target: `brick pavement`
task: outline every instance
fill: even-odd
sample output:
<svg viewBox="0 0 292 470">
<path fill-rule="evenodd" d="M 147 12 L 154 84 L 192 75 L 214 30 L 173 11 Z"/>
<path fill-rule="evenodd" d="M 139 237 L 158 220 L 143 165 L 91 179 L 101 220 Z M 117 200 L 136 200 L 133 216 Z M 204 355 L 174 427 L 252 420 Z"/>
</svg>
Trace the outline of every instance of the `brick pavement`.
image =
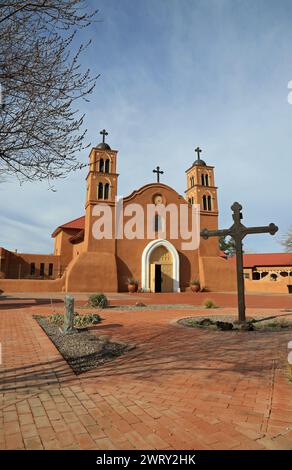
<svg viewBox="0 0 292 470">
<path fill-rule="evenodd" d="M 0 309 L 0 330 L 3 349 L 3 364 L 0 368 L 0 449 L 246 449 L 292 449 L 292 385 L 286 375 L 287 344 L 292 335 L 288 332 L 274 333 L 210 332 L 177 326 L 175 319 L 203 312 L 197 311 L 155 311 L 139 312 L 111 311 L 101 312 L 105 320 L 94 328 L 97 333 L 110 334 L 113 339 L 136 343 L 136 349 L 101 367 L 77 377 L 70 368 L 32 317 L 33 313 L 50 313 L 51 309 L 45 304 L 37 305 L 33 303 L 28 307 Z M 219 310 L 223 313 L 230 312 L 231 308 Z"/>
</svg>

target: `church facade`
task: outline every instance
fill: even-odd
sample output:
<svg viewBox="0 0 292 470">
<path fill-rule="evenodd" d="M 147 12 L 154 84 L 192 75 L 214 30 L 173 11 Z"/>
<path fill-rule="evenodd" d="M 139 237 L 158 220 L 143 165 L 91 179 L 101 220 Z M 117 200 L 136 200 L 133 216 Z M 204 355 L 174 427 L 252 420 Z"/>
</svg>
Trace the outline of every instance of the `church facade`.
<svg viewBox="0 0 292 470">
<path fill-rule="evenodd" d="M 234 291 L 236 287 L 235 280 L 235 267 L 221 256 L 217 239 L 201 240 L 192 248 L 187 247 L 182 232 L 182 218 L 178 218 L 177 236 L 173 236 L 173 224 L 168 213 L 161 215 L 158 209 L 162 207 L 171 207 L 188 215 L 188 220 L 192 220 L 195 206 L 200 228 L 218 229 L 218 209 L 217 190 L 214 177 L 214 167 L 206 164 L 200 157 L 201 150 L 196 148 L 197 158 L 186 171 L 186 190 L 184 196 L 178 194 L 176 190 L 161 182 L 159 167 L 155 171 L 157 175 L 157 182 L 150 183 L 134 191 L 127 197 L 117 200 L 118 188 L 118 178 L 117 167 L 118 151 L 112 150 L 105 140 L 106 131 L 102 131 L 103 141 L 91 150 L 89 157 L 88 172 L 86 179 L 86 198 L 84 215 L 57 227 L 52 234 L 54 241 L 54 255 L 15 253 L 0 247 L 0 289 L 5 292 L 33 292 L 37 291 L 50 292 L 120 292 L 127 291 L 128 278 L 136 279 L 140 290 L 155 292 L 178 292 L 188 290 L 193 280 L 198 280 L 202 288 L 212 291 Z M 154 235 L 134 236 L 124 237 L 124 229 L 132 220 L 133 207 L 142 208 L 142 218 L 136 229 L 149 225 L 149 215 L 148 206 L 154 208 L 152 223 Z M 109 210 L 115 215 L 108 221 L 109 236 L 99 236 L 102 228 L 98 224 L 97 207 Z M 117 225 L 117 209 L 122 206 L 124 215 Z"/>
</svg>

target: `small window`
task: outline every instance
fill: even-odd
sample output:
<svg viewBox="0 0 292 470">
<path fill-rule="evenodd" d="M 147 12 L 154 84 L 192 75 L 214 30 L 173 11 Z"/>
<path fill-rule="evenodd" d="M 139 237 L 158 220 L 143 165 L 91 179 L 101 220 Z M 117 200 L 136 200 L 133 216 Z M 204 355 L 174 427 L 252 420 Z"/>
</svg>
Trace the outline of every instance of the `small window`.
<svg viewBox="0 0 292 470">
<path fill-rule="evenodd" d="M 205 181 L 204 174 L 202 174 L 201 177 L 201 182 L 204 187 L 205 185 Z"/>
<path fill-rule="evenodd" d="M 252 273 L 252 279 L 255 280 L 260 280 L 261 276 L 260 273 L 255 271 L 255 272 Z"/>
<path fill-rule="evenodd" d="M 105 173 L 109 173 L 110 164 L 110 160 L 108 158 L 105 163 Z"/>
<path fill-rule="evenodd" d="M 205 175 L 205 185 L 208 186 L 209 186 L 209 176 L 207 175 Z"/>
<path fill-rule="evenodd" d="M 50 263 L 49 266 L 49 268 L 48 274 L 51 278 L 53 275 L 53 263 Z"/>
<path fill-rule="evenodd" d="M 40 263 L 40 276 L 43 277 L 45 273 L 45 265 L 44 263 Z"/>
<path fill-rule="evenodd" d="M 207 201 L 208 211 L 211 211 L 212 209 L 212 204 L 211 197 L 210 195 L 207 197 Z"/>
<path fill-rule="evenodd" d="M 33 276 L 35 275 L 35 263 L 31 263 L 30 266 L 30 275 Z"/>
<path fill-rule="evenodd" d="M 203 197 L 203 210 L 205 210 L 206 212 L 207 208 L 207 198 L 205 194 Z"/>
<path fill-rule="evenodd" d="M 155 214 L 154 225 L 155 232 L 161 231 L 162 227 L 161 216 L 159 214 Z"/>
<path fill-rule="evenodd" d="M 100 182 L 98 186 L 98 199 L 103 199 L 103 184 Z"/>
<path fill-rule="evenodd" d="M 102 159 L 100 159 L 99 164 L 99 171 L 102 172 L 104 171 L 104 160 Z"/>
<path fill-rule="evenodd" d="M 104 189 L 104 199 L 108 199 L 109 197 L 109 183 L 106 183 Z"/>
</svg>

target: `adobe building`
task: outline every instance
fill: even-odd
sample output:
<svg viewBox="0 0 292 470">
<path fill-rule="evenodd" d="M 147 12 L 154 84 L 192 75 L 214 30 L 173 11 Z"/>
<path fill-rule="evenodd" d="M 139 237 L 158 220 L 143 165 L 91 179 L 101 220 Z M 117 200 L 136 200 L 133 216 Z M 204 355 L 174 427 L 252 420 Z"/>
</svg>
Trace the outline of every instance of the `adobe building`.
<svg viewBox="0 0 292 470">
<path fill-rule="evenodd" d="M 118 151 L 112 150 L 105 140 L 106 131 L 102 131 L 103 141 L 91 150 L 89 157 L 88 172 L 86 179 L 86 198 L 84 215 L 57 227 L 52 234 L 54 242 L 54 255 L 42 255 L 15 253 L 0 247 L 0 289 L 5 292 L 120 292 L 127 291 L 127 278 L 135 278 L 138 282 L 139 288 L 146 291 L 163 292 L 176 292 L 188 290 L 192 280 L 199 280 L 201 287 L 211 291 L 232 291 L 236 289 L 235 268 L 220 255 L 218 239 L 201 240 L 199 246 L 194 249 L 183 249 L 183 237 L 173 238 L 168 217 L 160 221 L 160 216 L 156 214 L 153 220 L 154 230 L 159 233 L 159 225 L 164 225 L 164 237 L 151 239 L 146 237 L 130 239 L 118 236 L 116 224 L 112 221 L 112 236 L 107 238 L 95 238 L 94 230 L 97 219 L 95 211 L 96 204 L 102 204 L 114 211 L 117 207 L 118 181 L 117 165 Z M 135 190 L 121 201 L 126 215 L 132 203 L 143 207 L 146 219 L 147 205 L 158 206 L 162 204 L 184 207 L 191 221 L 194 205 L 199 205 L 199 214 L 200 228 L 218 229 L 218 203 L 214 175 L 214 168 L 200 158 L 200 149 L 196 149 L 197 158 L 186 171 L 186 191 L 183 197 L 176 190 L 159 181 L 159 167 L 155 171 L 157 175 L 157 182 L 152 182 Z M 129 219 L 124 215 L 122 230 Z"/>
<path fill-rule="evenodd" d="M 287 293 L 292 293 L 292 253 L 264 253 L 260 254 L 243 254 L 243 260 L 245 283 L 246 289 L 251 292 L 262 292 Z"/>
</svg>

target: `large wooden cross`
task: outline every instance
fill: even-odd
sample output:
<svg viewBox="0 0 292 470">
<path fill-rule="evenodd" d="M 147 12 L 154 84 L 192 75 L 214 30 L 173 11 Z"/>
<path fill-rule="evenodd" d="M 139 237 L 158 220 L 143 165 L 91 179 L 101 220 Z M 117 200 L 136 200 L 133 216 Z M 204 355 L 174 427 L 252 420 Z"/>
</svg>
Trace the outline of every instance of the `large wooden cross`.
<svg viewBox="0 0 292 470">
<path fill-rule="evenodd" d="M 161 171 L 160 172 L 160 167 L 158 166 L 157 165 L 156 169 L 153 170 L 153 173 L 157 173 L 157 183 L 161 182 L 160 181 L 160 174 L 162 174 L 165 172 Z"/>
<path fill-rule="evenodd" d="M 201 235 L 204 240 L 214 236 L 219 237 L 224 236 L 230 236 L 235 240 L 236 254 L 237 286 L 238 298 L 238 310 L 239 322 L 242 323 L 246 321 L 245 312 L 245 300 L 244 285 L 243 262 L 243 256 L 242 241 L 245 236 L 250 234 L 267 233 L 273 235 L 278 231 L 278 227 L 273 222 L 267 226 L 255 227 L 246 227 L 241 223 L 242 215 L 242 206 L 236 201 L 231 207 L 233 214 L 234 223 L 229 229 L 223 230 L 218 230 L 210 231 L 206 228 L 201 231 Z"/>
</svg>

